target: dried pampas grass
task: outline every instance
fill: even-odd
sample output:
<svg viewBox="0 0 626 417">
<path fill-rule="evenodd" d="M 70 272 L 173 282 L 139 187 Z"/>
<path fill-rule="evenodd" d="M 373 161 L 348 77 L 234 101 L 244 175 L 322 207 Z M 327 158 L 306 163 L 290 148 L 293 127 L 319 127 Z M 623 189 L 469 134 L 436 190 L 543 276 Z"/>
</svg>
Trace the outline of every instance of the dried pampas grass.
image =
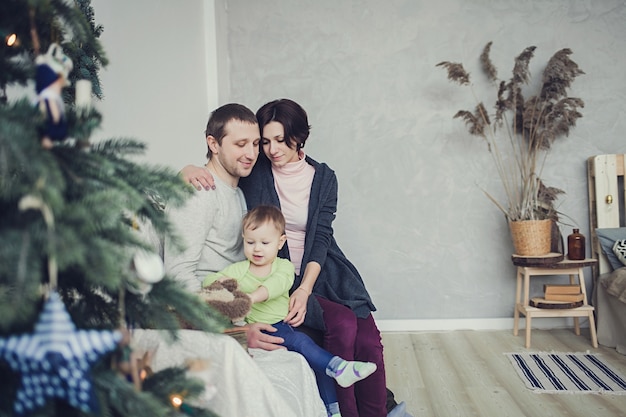
<svg viewBox="0 0 626 417">
<path fill-rule="evenodd" d="M 549 60 L 543 73 L 539 91 L 526 99 L 523 94 L 524 88 L 531 79 L 529 64 L 534 56 L 535 46 L 526 47 L 515 59 L 511 77 L 508 81 L 498 79 L 497 70 L 490 58 L 492 42 L 488 42 L 480 56 L 481 69 L 496 89 L 496 95 L 491 116 L 482 102 L 478 103 L 473 111 L 460 110 L 453 117 L 464 120 L 469 133 L 485 140 L 488 150 L 494 161 L 506 195 L 506 202 L 500 202 L 485 192 L 510 221 L 551 219 L 558 220 L 558 212 L 553 206 L 562 190 L 544 185 L 539 176 L 554 141 L 567 136 L 582 116 L 578 109 L 585 107 L 581 98 L 568 97 L 567 93 L 576 77 L 585 73 L 570 58 L 572 51 L 566 48 L 555 53 Z M 450 81 L 472 88 L 469 74 L 460 63 L 444 61 L 436 65 L 446 69 Z"/>
</svg>

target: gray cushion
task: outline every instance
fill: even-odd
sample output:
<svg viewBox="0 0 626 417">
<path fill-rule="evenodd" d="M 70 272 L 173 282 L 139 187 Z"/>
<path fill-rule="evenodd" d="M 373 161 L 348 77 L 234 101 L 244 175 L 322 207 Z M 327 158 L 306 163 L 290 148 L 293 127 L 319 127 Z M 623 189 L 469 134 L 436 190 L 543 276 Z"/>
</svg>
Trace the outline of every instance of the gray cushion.
<svg viewBox="0 0 626 417">
<path fill-rule="evenodd" d="M 621 227 L 619 228 L 600 228 L 596 229 L 596 234 L 599 240 L 603 252 L 606 256 L 613 270 L 617 269 L 624 266 L 613 251 L 613 247 L 616 241 L 626 239 L 626 227 Z"/>
</svg>

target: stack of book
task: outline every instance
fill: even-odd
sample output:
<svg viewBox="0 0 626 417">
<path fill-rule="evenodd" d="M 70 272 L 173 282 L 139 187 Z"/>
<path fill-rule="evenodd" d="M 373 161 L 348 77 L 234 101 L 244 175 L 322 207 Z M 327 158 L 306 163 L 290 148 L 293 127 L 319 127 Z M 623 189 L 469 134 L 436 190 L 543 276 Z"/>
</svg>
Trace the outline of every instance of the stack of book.
<svg viewBox="0 0 626 417">
<path fill-rule="evenodd" d="M 545 284 L 544 287 L 544 297 L 545 301 L 555 301 L 576 302 L 583 301 L 583 297 L 580 286 L 576 284 Z"/>
</svg>

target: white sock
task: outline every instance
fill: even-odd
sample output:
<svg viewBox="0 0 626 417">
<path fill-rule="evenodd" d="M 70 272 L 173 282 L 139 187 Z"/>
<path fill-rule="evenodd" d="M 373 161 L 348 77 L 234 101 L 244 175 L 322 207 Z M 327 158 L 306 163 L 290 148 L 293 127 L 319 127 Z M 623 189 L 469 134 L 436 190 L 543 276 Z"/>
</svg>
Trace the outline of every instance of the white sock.
<svg viewBox="0 0 626 417">
<path fill-rule="evenodd" d="M 340 386 L 346 388 L 363 379 L 364 379 L 376 371 L 377 367 L 375 363 L 367 362 L 349 361 L 343 360 L 334 372 L 330 376 L 334 378 Z"/>
</svg>

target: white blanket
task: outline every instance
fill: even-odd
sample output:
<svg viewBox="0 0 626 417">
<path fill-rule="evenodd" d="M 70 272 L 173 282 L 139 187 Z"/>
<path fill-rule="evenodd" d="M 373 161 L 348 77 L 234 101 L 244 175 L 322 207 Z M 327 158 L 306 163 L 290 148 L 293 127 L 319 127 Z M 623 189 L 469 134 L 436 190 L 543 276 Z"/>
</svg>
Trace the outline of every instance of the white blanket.
<svg viewBox="0 0 626 417">
<path fill-rule="evenodd" d="M 135 330 L 133 334 L 133 349 L 139 351 L 157 348 L 151 365 L 155 372 L 167 367 L 183 365 L 186 359 L 209 359 L 210 367 L 200 375 L 194 375 L 214 385 L 217 391 L 210 400 L 208 408 L 223 417 L 326 417 L 325 408 L 320 398 L 313 372 L 306 361 L 300 354 L 283 350 L 270 352 L 251 348 L 252 358 L 233 337 L 190 330 L 179 330 L 179 340 L 172 344 L 167 332 L 154 330 Z"/>
<path fill-rule="evenodd" d="M 602 285 L 607 289 L 607 293 L 617 298 L 620 302 L 626 303 L 626 267 L 625 267 L 614 270 L 609 277 L 601 281 Z"/>
<path fill-rule="evenodd" d="M 602 346 L 613 347 L 620 353 L 626 355 L 626 304 L 619 299 L 612 290 L 613 295 L 608 290 L 614 286 L 611 285 L 616 271 L 612 273 L 603 274 L 599 277 L 598 282 L 594 289 L 594 306 L 596 311 L 597 321 L 597 335 L 598 341 Z M 626 270 L 626 268 L 620 268 L 620 270 Z"/>
</svg>

